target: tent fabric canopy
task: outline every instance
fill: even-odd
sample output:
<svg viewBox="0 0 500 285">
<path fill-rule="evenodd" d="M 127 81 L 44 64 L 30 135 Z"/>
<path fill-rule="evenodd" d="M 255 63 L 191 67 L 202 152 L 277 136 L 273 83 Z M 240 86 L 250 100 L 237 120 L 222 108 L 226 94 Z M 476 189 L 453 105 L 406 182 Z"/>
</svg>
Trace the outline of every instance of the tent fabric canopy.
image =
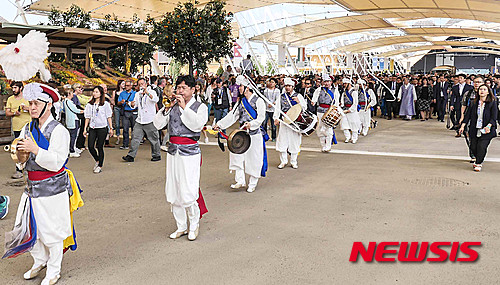
<svg viewBox="0 0 500 285">
<path fill-rule="evenodd" d="M 8 43 L 15 42 L 18 34 L 25 35 L 31 30 L 37 30 L 46 33 L 51 48 L 64 48 L 85 49 L 88 41 L 92 42 L 92 49 L 97 50 L 107 50 L 112 49 L 130 42 L 136 42 L 149 43 L 149 36 L 143 35 L 129 34 L 105 31 L 53 26 L 44 26 L 28 25 L 12 23 L 1 23 L 0 38 Z"/>
<path fill-rule="evenodd" d="M 369 15 L 361 15 L 357 16 L 350 16 L 331 18 L 308 22 L 279 29 L 251 38 L 250 40 L 265 40 L 271 43 L 284 43 L 302 46 L 306 45 L 330 38 L 334 35 L 338 36 L 339 35 L 357 32 L 392 28 L 396 29 L 397 28 L 382 19 Z"/>
</svg>

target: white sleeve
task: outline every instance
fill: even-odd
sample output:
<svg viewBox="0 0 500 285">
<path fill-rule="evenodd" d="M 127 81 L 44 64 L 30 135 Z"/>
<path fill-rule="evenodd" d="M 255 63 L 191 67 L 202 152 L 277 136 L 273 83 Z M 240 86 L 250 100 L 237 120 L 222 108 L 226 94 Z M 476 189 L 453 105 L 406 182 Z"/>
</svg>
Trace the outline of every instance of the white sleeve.
<svg viewBox="0 0 500 285">
<path fill-rule="evenodd" d="M 192 108 L 186 107 L 185 109 L 179 108 L 181 114 L 180 118 L 184 125 L 189 129 L 194 132 L 200 132 L 203 128 L 208 120 L 208 108 L 205 104 L 201 104 L 196 112 L 191 109 Z"/>
<path fill-rule="evenodd" d="M 159 99 L 156 91 L 149 87 L 148 88 L 148 93 L 153 97 L 152 99 L 148 96 L 147 100 L 154 101 L 152 102 L 157 103 Z"/>
<path fill-rule="evenodd" d="M 169 121 L 169 115 L 167 115 L 165 116 L 163 111 L 165 108 L 166 107 L 162 107 L 156 114 L 153 120 L 153 124 L 157 130 L 160 130 L 167 126 Z"/>
<path fill-rule="evenodd" d="M 402 94 L 402 90 L 403 86 L 401 86 L 398 93 L 397 98 L 399 100 L 401 100 Z"/>
<path fill-rule="evenodd" d="M 111 107 L 112 106 L 108 103 L 110 102 L 106 102 L 105 105 L 105 114 L 106 118 L 108 118 L 112 117 L 113 113 Z"/>
<path fill-rule="evenodd" d="M 316 104 L 319 98 L 319 95 L 321 91 L 321 88 L 317 88 L 314 92 L 311 101 L 314 104 Z"/>
<path fill-rule="evenodd" d="M 266 104 L 263 99 L 259 98 L 256 103 L 257 113 L 257 118 L 249 122 L 250 124 L 250 129 L 253 130 L 259 129 L 265 119 L 266 113 Z"/>
<path fill-rule="evenodd" d="M 299 98 L 299 103 L 304 110 L 307 109 L 307 103 L 304 98 L 301 94 L 297 94 L 298 100 Z"/>
<path fill-rule="evenodd" d="M 273 114 L 273 118 L 274 120 L 279 119 L 281 112 L 281 94 L 279 94 L 276 98 L 275 105 L 275 109 Z"/>
<path fill-rule="evenodd" d="M 43 149 L 39 148 L 38 154 L 36 155 L 35 162 L 42 167 L 50 171 L 58 171 L 62 168 L 68 157 L 69 153 L 70 136 L 68 131 L 63 125 L 59 125 L 54 128 L 52 133 L 48 150 Z"/>
<path fill-rule="evenodd" d="M 413 100 L 416 101 L 417 100 L 417 96 L 415 86 L 412 85 L 412 90 L 413 88 L 412 92 L 413 90 Z"/>
<path fill-rule="evenodd" d="M 339 107 L 340 105 L 340 97 L 341 97 L 339 92 L 338 89 L 335 89 L 334 93 L 334 97 L 335 103 L 334 105 Z"/>
<path fill-rule="evenodd" d="M 239 118 L 239 114 L 238 110 L 234 109 L 233 110 L 229 112 L 220 120 L 215 123 L 222 129 L 226 129 L 233 125 Z"/>
<path fill-rule="evenodd" d="M 28 123 L 26 124 L 25 124 L 21 130 L 20 135 L 19 134 L 18 138 L 24 138 L 25 134 L 26 125 L 30 124 Z M 20 170 L 24 169 L 25 165 L 25 163 L 16 163 L 16 165 Z"/>
<path fill-rule="evenodd" d="M 358 93 L 357 91 L 353 91 L 352 95 L 351 93 L 353 100 L 352 105 L 349 109 L 350 112 L 352 113 L 357 112 L 357 107 L 359 102 L 358 99 Z"/>
<path fill-rule="evenodd" d="M 370 95 L 370 101 L 368 107 L 372 107 L 376 105 L 377 103 L 376 96 L 373 90 L 371 89 L 369 89 L 368 92 Z"/>
<path fill-rule="evenodd" d="M 88 119 L 91 118 L 91 104 L 87 104 L 84 110 L 84 117 Z"/>
<path fill-rule="evenodd" d="M 228 98 L 228 100 L 230 108 L 232 107 L 232 93 L 230 89 L 226 87 L 227 93 L 226 91 Z"/>
</svg>

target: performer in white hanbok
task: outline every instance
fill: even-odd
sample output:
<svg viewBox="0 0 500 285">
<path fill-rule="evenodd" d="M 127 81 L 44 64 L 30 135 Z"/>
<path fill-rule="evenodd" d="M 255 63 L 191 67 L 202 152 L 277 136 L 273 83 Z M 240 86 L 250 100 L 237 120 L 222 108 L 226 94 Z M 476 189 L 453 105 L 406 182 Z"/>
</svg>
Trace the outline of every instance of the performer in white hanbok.
<svg viewBox="0 0 500 285">
<path fill-rule="evenodd" d="M 340 103 L 343 110 L 346 115 L 342 117 L 341 124 L 341 128 L 344 132 L 345 138 L 345 143 L 348 143 L 352 138 L 352 143 L 355 144 L 358 139 L 358 133 L 360 125 L 360 120 L 357 108 L 358 106 L 358 92 L 352 87 L 350 79 L 344 77 L 343 82 L 343 91 L 341 95 Z"/>
<path fill-rule="evenodd" d="M 175 104 L 167 110 L 163 107 L 156 115 L 153 123 L 158 130 L 168 125 L 169 141 L 166 170 L 166 185 L 165 189 L 167 200 L 171 205 L 171 209 L 177 224 L 177 230 L 171 234 L 169 238 L 176 239 L 188 233 L 188 240 L 195 240 L 199 232 L 199 219 L 207 211 L 200 190 L 201 151 L 198 142 L 200 134 L 208 119 L 208 111 L 206 105 L 196 101 L 193 95 L 195 91 L 195 82 L 193 76 L 179 76 L 176 83 Z M 187 221 L 189 216 L 189 232 Z"/>
<path fill-rule="evenodd" d="M 359 103 L 358 101 L 359 107 L 359 115 L 361 123 L 361 135 L 366 136 L 369 130 L 371 121 L 371 110 L 377 103 L 376 97 L 374 92 L 372 88 L 368 88 L 365 81 L 363 79 L 359 79 L 358 82 L 359 86 L 358 97 Z"/>
<path fill-rule="evenodd" d="M 240 86 L 244 86 L 243 97 L 240 98 L 237 107 L 226 115 L 222 120 L 218 121 L 214 127 L 215 131 L 228 128 L 238 120 L 240 127 L 249 131 L 251 141 L 249 149 L 244 154 L 237 154 L 230 152 L 229 170 L 235 171 L 235 184 L 231 185 L 231 188 L 236 189 L 246 186 L 245 173 L 249 175 L 249 182 L 247 190 L 250 193 L 255 191 L 258 181 L 261 176 L 265 176 L 265 170 L 267 170 L 267 158 L 265 146 L 265 138 L 266 134 L 261 126 L 266 117 L 266 104 L 263 99 L 258 97 L 250 87 L 247 79 L 240 75 L 237 79 Z"/>
<path fill-rule="evenodd" d="M 292 168 L 297 169 L 298 165 L 297 159 L 301 144 L 301 134 L 285 124 L 280 124 L 281 111 L 282 112 L 286 113 L 293 105 L 300 104 L 303 110 L 307 108 L 307 104 L 302 95 L 299 94 L 294 91 L 295 82 L 290 78 L 285 78 L 284 83 L 284 92 L 276 99 L 276 107 L 273 118 L 276 126 L 280 125 L 279 131 L 276 143 L 276 149 L 280 154 L 280 163 L 278 167 L 280 169 L 284 168 L 288 162 L 288 158 L 287 151 L 292 155 L 290 160 Z"/>
<path fill-rule="evenodd" d="M 29 237 L 23 238 L 21 244 L 17 243 L 12 239 L 6 244 L 17 245 L 13 247 L 6 247 L 6 253 L 4 257 L 14 257 L 29 250 L 34 260 L 33 267 L 23 275 L 26 280 L 34 278 L 39 275 L 42 269 L 47 267 L 46 275 L 42 281 L 41 285 L 56 284 L 60 278 L 63 250 L 70 248 L 76 251 L 76 244 L 72 222 L 72 212 L 83 205 L 78 187 L 72 172 L 65 167 L 69 153 L 70 136 L 68 130 L 53 117 L 53 103 L 60 100 L 57 91 L 46 85 L 37 83 L 32 83 L 25 86 L 23 96 L 30 104 L 29 111 L 33 121 L 24 126 L 19 136 L 21 140 L 18 144 L 17 150 L 30 153 L 27 161 L 18 165 L 19 169 L 25 169 L 28 173 L 27 187 L 22 195 L 18 209 L 14 231 L 8 234 L 9 237 L 14 237 L 17 227 L 29 220 Z M 27 215 L 32 211 L 31 219 L 26 220 Z"/>
<path fill-rule="evenodd" d="M 317 108 L 318 124 L 316 131 L 319 138 L 322 149 L 321 148 L 322 152 L 328 152 L 331 150 L 334 133 L 333 128 L 327 126 L 323 123 L 321 119 L 328 110 L 333 105 L 339 106 L 339 99 L 340 95 L 338 89 L 332 86 L 332 79 L 328 74 L 323 74 L 322 78 L 323 80 L 323 86 L 315 90 L 312 100 L 312 104 L 314 105 L 318 104 Z"/>
</svg>

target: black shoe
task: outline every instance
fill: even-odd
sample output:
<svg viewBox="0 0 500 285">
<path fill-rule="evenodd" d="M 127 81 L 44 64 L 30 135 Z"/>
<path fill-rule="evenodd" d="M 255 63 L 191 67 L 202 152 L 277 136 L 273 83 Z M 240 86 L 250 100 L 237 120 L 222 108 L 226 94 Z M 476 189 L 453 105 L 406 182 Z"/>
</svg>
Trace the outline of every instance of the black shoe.
<svg viewBox="0 0 500 285">
<path fill-rule="evenodd" d="M 150 160 L 154 162 L 159 161 L 161 160 L 161 156 L 159 157 L 154 157 Z"/>
<path fill-rule="evenodd" d="M 127 162 L 134 162 L 134 158 L 128 155 L 124 156 L 123 155 L 122 159 Z"/>
</svg>

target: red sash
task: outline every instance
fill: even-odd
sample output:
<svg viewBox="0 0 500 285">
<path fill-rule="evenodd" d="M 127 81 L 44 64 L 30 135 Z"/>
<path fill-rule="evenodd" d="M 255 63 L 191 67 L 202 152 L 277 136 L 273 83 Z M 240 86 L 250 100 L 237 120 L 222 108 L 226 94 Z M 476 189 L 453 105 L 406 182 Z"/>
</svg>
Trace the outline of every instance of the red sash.
<svg viewBox="0 0 500 285">
<path fill-rule="evenodd" d="M 170 142 L 174 144 L 184 145 L 188 145 L 195 144 L 198 142 L 190 138 L 186 137 L 173 136 L 171 137 L 170 138 Z"/>
<path fill-rule="evenodd" d="M 359 105 L 364 106 L 366 105 L 366 102 L 360 102 Z"/>
<path fill-rule="evenodd" d="M 59 170 L 60 171 L 55 172 L 49 171 L 28 171 L 28 179 L 32 181 L 37 181 L 44 180 L 48 178 L 52 177 L 63 172 L 65 168 L 64 167 Z"/>
<path fill-rule="evenodd" d="M 320 107 L 329 109 L 331 106 L 332 105 L 326 104 L 319 104 Z"/>
</svg>

